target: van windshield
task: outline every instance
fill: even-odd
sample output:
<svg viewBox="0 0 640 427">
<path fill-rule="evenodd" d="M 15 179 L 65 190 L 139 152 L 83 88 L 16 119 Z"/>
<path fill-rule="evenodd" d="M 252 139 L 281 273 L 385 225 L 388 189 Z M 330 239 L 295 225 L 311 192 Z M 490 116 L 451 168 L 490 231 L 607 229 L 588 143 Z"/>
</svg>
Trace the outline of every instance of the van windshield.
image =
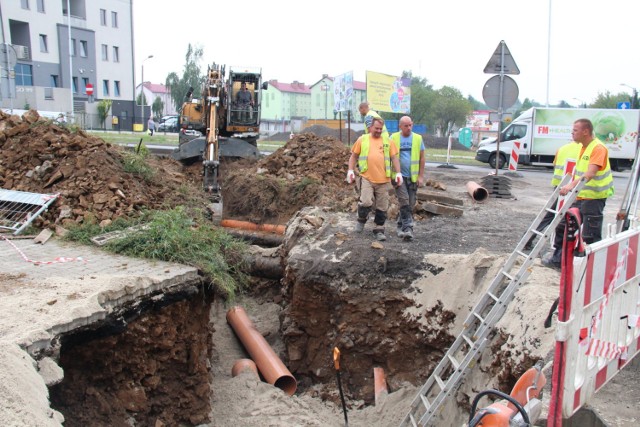
<svg viewBox="0 0 640 427">
<path fill-rule="evenodd" d="M 526 125 L 513 125 L 504 131 L 502 141 L 509 141 L 523 138 L 526 134 Z"/>
</svg>

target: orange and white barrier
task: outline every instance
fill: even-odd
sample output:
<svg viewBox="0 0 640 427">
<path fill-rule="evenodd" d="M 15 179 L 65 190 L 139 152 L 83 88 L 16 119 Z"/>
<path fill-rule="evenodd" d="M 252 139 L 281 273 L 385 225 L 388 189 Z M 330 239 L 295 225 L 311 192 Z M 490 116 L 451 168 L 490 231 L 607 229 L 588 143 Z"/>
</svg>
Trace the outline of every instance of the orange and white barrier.
<svg viewBox="0 0 640 427">
<path fill-rule="evenodd" d="M 79 261 L 80 262 L 87 262 L 87 260 L 81 257 L 57 257 L 53 260 L 44 261 L 34 260 L 30 259 L 25 253 L 12 242 L 4 236 L 0 236 L 0 240 L 6 241 L 20 256 L 24 261 L 31 263 L 35 265 L 48 265 L 60 263 L 73 262 Z"/>
<path fill-rule="evenodd" d="M 513 141 L 513 147 L 509 163 L 509 171 L 517 171 L 518 161 L 519 159 L 520 141 Z"/>
<path fill-rule="evenodd" d="M 556 357 L 554 361 L 554 382 L 559 388 L 558 410 L 564 419 L 568 418 L 581 407 L 587 404 L 593 395 L 631 361 L 640 351 L 640 228 L 634 228 L 586 247 L 586 256 L 573 258 L 573 273 L 561 286 L 561 304 L 556 336 Z"/>
</svg>

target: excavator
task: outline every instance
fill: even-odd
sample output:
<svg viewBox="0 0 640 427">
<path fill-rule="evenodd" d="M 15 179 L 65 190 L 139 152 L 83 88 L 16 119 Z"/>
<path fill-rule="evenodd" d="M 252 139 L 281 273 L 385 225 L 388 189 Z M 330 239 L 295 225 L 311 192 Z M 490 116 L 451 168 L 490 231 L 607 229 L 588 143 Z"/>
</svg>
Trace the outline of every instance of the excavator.
<svg viewBox="0 0 640 427">
<path fill-rule="evenodd" d="M 219 176 L 221 158 L 237 159 L 242 158 L 258 158 L 257 140 L 259 135 L 261 90 L 266 90 L 268 83 L 262 83 L 261 69 L 231 67 L 226 79 L 226 66 L 213 63 L 208 68 L 200 97 L 194 97 L 194 89 L 190 88 L 186 95 L 179 118 L 179 145 L 170 156 L 186 164 L 202 161 L 203 167 L 203 187 L 212 203 L 210 207 L 215 221 L 222 217 L 222 199 Z M 243 102 L 237 92 L 249 91 L 251 103 Z M 244 94 L 245 102 L 248 95 Z"/>
</svg>

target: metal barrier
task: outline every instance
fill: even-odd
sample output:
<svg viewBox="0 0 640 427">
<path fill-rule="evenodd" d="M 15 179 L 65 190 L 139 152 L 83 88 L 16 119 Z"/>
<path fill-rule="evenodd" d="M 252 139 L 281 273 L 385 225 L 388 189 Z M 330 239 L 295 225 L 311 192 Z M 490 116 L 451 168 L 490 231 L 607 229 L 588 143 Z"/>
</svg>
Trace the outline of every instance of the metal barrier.
<svg viewBox="0 0 640 427">
<path fill-rule="evenodd" d="M 0 230 L 11 230 L 15 236 L 20 233 L 36 218 L 43 212 L 55 201 L 58 195 L 33 193 L 2 189 L 0 189 Z"/>
</svg>

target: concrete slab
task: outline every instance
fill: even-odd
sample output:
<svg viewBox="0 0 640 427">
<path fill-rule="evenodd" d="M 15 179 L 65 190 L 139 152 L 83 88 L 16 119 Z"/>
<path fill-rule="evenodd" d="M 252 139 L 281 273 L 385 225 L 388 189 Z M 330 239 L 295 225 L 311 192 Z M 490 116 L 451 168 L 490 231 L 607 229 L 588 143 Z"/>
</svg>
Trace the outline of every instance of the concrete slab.
<svg viewBox="0 0 640 427">
<path fill-rule="evenodd" d="M 109 254 L 97 248 L 64 242 L 54 238 L 42 245 L 30 240 L 5 240 L 0 237 L 0 352 L 8 357 L 0 357 L 0 383 L 11 384 L 11 387 L 0 387 L 0 401 L 15 403 L 0 407 L 0 420 L 23 420 L 23 423 L 10 425 L 60 425 L 60 417 L 46 405 L 48 397 L 44 379 L 37 372 L 37 364 L 31 356 L 51 348 L 57 335 L 100 321 L 117 309 L 145 298 L 156 298 L 166 292 L 176 292 L 200 282 L 196 268 L 179 264 L 131 258 Z M 39 405 L 23 405 L 36 399 Z"/>
</svg>

